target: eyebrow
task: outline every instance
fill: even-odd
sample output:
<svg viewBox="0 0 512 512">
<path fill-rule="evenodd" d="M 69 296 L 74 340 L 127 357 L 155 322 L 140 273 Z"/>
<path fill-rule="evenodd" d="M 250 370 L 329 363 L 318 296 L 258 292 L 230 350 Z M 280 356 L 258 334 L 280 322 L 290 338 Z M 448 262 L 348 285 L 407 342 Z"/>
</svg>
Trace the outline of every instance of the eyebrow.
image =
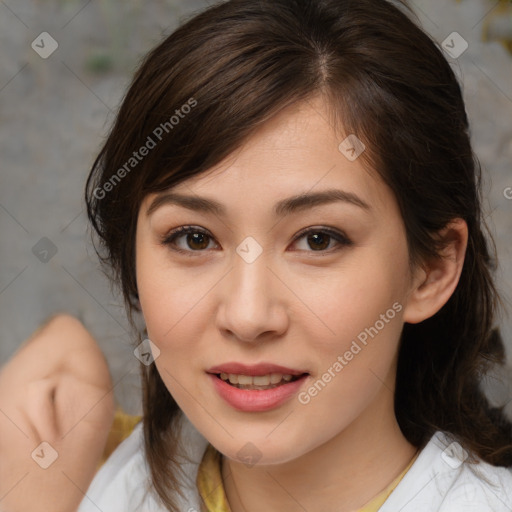
<svg viewBox="0 0 512 512">
<path fill-rule="evenodd" d="M 324 191 L 312 193 L 307 193 L 294 196 L 287 198 L 276 203 L 274 207 L 274 215 L 280 217 L 299 211 L 302 211 L 317 206 L 339 202 L 350 204 L 361 208 L 365 210 L 371 210 L 370 206 L 363 200 L 353 193 L 336 189 L 330 189 Z M 147 210 L 147 216 L 149 216 L 162 206 L 171 204 L 180 206 L 193 211 L 214 214 L 218 216 L 226 216 L 226 208 L 220 203 L 212 199 L 204 197 L 183 195 L 173 192 L 168 192 L 160 195 L 155 198 Z"/>
</svg>

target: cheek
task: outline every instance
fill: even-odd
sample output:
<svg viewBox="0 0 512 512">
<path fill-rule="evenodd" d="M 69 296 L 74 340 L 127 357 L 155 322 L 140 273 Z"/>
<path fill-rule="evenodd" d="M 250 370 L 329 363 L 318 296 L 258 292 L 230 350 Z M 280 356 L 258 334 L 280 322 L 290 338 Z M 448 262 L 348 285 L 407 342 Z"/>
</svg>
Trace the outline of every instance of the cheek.
<svg viewBox="0 0 512 512">
<path fill-rule="evenodd" d="M 206 363 L 201 360 L 205 353 L 200 348 L 202 334 L 204 327 L 202 320 L 208 313 L 203 309 L 207 302 L 199 301 L 209 287 L 205 290 L 195 282 L 180 282 L 177 274 L 167 271 L 161 272 L 153 268 L 148 280 L 143 279 L 144 273 L 141 273 L 139 292 L 142 310 L 146 325 L 149 339 L 156 344 L 160 351 L 159 357 L 155 360 L 155 364 L 165 385 L 182 410 L 189 411 L 197 405 L 193 398 L 197 393 L 195 376 L 199 369 L 204 370 Z"/>
<path fill-rule="evenodd" d="M 357 263 L 347 266 L 347 271 L 337 273 L 336 277 L 321 283 L 322 293 L 310 296 L 325 325 L 316 322 L 316 330 L 309 328 L 309 342 L 303 346 L 313 357 L 317 371 L 310 384 L 298 398 L 298 402 L 309 412 L 304 411 L 318 429 L 336 429 L 357 417 L 380 391 L 392 390 L 394 383 L 394 364 L 403 324 L 402 318 L 407 282 L 408 261 L 406 252 L 395 246 L 397 250 L 386 253 L 386 248 L 374 251 L 359 252 Z"/>
<path fill-rule="evenodd" d="M 357 260 L 347 265 L 338 272 L 332 272 L 320 279 L 308 281 L 302 278 L 302 285 L 298 293 L 317 315 L 311 319 L 309 329 L 315 340 L 314 351 L 326 354 L 333 353 L 342 354 L 349 349 L 354 340 L 359 340 L 364 347 L 364 342 L 372 339 L 381 340 L 372 346 L 373 350 L 379 352 L 394 350 L 401 330 L 401 313 L 407 285 L 407 259 L 398 251 L 387 258 L 382 256 L 385 251 L 368 251 L 357 254 Z M 310 312 L 302 311 L 308 315 Z"/>
<path fill-rule="evenodd" d="M 213 337 L 211 326 L 214 313 L 212 298 L 212 291 L 219 278 L 212 271 L 195 269 L 178 269 L 172 266 L 161 255 L 142 251 L 139 259 L 138 284 L 140 302 L 149 338 L 160 349 L 160 354 L 155 363 L 166 386 L 179 404 L 185 408 L 196 385 L 196 374 L 203 372 L 211 363 L 208 359 L 208 343 Z"/>
<path fill-rule="evenodd" d="M 403 322 L 400 289 L 390 272 L 384 273 L 385 267 L 374 267 L 372 271 L 354 272 L 332 285 L 328 290 L 330 298 L 325 297 L 318 304 L 324 320 L 332 331 L 321 336 L 310 330 L 310 341 L 303 347 L 314 357 L 316 372 L 311 378 L 309 385 L 296 397 L 303 414 L 308 417 L 308 425 L 326 438 L 333 436 L 361 415 L 379 394 L 385 396 L 388 392 L 392 401 L 392 390 L 394 385 L 395 361 Z M 339 288 L 346 284 L 345 292 Z"/>
<path fill-rule="evenodd" d="M 203 289 L 209 284 L 205 281 L 212 280 L 205 275 L 203 279 L 192 270 L 179 270 L 171 265 L 162 248 L 151 246 L 146 240 L 141 240 L 137 248 L 137 285 L 141 307 L 148 330 L 148 335 L 163 344 L 173 333 L 180 323 L 189 321 L 188 315 L 192 314 L 200 299 L 204 293 Z"/>
</svg>

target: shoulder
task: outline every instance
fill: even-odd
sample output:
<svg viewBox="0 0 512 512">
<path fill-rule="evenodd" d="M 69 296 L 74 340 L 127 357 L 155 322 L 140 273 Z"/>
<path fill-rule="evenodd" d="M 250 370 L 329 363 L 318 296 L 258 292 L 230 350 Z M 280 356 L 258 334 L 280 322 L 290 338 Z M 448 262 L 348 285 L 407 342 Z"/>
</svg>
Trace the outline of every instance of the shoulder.
<svg viewBox="0 0 512 512">
<path fill-rule="evenodd" d="M 474 463 L 470 462 L 467 453 L 455 439 L 445 433 L 437 432 L 422 451 L 411 468 L 378 512 L 394 512 L 398 510 L 406 512 L 510 512 L 512 508 L 512 469 L 493 466 L 481 460 Z"/>
<path fill-rule="evenodd" d="M 140 422 L 132 432 L 114 451 L 96 474 L 80 505 L 78 512 L 87 512 L 101 510 L 111 512 L 125 510 L 135 510 L 136 504 L 147 506 L 149 501 L 153 501 L 150 495 L 146 495 L 149 483 L 149 471 L 144 457 L 142 424 Z M 148 509 L 157 511 L 159 509 L 152 507 Z"/>
<path fill-rule="evenodd" d="M 80 505 L 78 512 L 96 512 L 100 510 L 107 512 L 133 512 L 143 510 L 150 512 L 165 512 L 166 508 L 160 504 L 151 484 L 150 473 L 144 454 L 143 424 L 139 423 L 130 434 L 116 449 L 95 476 Z M 178 496 L 180 511 L 187 512 L 191 509 L 199 510 L 199 499 L 195 482 L 198 467 L 208 443 L 184 415 L 180 424 L 179 438 L 180 442 L 180 456 L 182 462 L 180 466 L 184 472 L 186 481 L 183 482 L 182 489 L 185 499 Z"/>
</svg>

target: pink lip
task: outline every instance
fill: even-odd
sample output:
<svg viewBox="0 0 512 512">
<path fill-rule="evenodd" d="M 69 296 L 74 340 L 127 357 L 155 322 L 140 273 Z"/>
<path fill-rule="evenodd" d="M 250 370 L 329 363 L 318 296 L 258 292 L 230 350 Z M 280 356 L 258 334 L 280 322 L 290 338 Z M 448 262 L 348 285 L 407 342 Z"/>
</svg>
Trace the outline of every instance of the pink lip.
<svg viewBox="0 0 512 512">
<path fill-rule="evenodd" d="M 297 370 L 270 363 L 261 363 L 254 365 L 247 365 L 235 362 L 229 362 L 224 364 L 212 367 L 206 371 L 209 373 L 213 373 L 217 374 L 221 373 L 234 374 L 239 374 L 251 376 L 257 376 L 266 375 L 272 373 L 279 373 L 291 375 L 301 375 L 308 372 L 301 370 Z"/>
<path fill-rule="evenodd" d="M 257 365 L 249 366 L 237 363 L 228 363 L 222 365 L 213 367 L 208 370 L 208 376 L 219 395 L 230 405 L 235 409 L 246 412 L 261 412 L 276 408 L 286 402 L 297 393 L 306 380 L 309 375 L 305 372 L 299 371 L 268 363 L 262 363 Z M 256 376 L 261 375 L 266 375 L 272 373 L 279 373 L 291 375 L 302 375 L 298 379 L 278 386 L 274 388 L 263 390 L 254 390 L 240 389 L 225 382 L 217 375 L 220 373 L 228 373 Z"/>
</svg>

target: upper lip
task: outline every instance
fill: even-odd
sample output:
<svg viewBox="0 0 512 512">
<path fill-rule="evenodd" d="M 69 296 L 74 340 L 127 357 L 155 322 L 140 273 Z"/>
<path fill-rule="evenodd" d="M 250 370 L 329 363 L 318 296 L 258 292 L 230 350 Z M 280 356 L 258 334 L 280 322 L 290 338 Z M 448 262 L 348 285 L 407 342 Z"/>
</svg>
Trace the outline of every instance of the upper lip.
<svg viewBox="0 0 512 512">
<path fill-rule="evenodd" d="M 272 363 L 264 362 L 253 365 L 248 365 L 236 362 L 228 362 L 210 368 L 206 371 L 209 373 L 216 374 L 220 373 L 233 374 L 238 374 L 250 376 L 258 376 L 267 375 L 273 373 L 280 373 L 286 375 L 301 375 L 307 372 L 278 365 Z"/>
</svg>

